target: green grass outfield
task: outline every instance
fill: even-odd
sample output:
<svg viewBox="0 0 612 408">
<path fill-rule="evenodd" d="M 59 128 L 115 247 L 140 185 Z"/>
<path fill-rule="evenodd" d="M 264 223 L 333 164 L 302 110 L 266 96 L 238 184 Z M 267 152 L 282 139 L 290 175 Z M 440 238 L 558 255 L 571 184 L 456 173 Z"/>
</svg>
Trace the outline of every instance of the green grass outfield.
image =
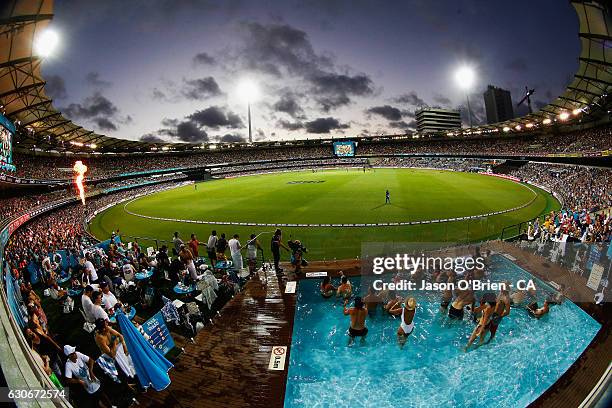
<svg viewBox="0 0 612 408">
<path fill-rule="evenodd" d="M 345 259 L 360 256 L 362 242 L 466 242 L 498 237 L 503 227 L 533 218 L 552 209 L 559 209 L 559 203 L 549 194 L 540 189 L 500 178 L 469 173 L 415 169 L 379 169 L 371 170 L 344 169 L 312 172 L 306 171 L 249 176 L 198 183 L 196 189 L 193 185 L 165 191 L 137 199 L 126 206 L 130 212 L 148 216 L 191 220 L 302 224 L 403 222 L 451 218 L 484 214 L 517 207 L 535 200 L 526 207 L 509 213 L 470 220 L 421 225 L 375 227 L 282 227 L 285 241 L 291 237 L 299 239 L 308 247 L 308 259 Z M 178 231 L 186 242 L 191 233 L 196 233 L 201 240 L 205 241 L 213 228 L 229 237 L 234 233 L 240 234 L 243 243 L 251 233 L 272 231 L 274 227 L 184 223 L 147 219 L 125 213 L 123 202 L 99 214 L 90 224 L 90 230 L 98 239 L 107 239 L 113 230 L 120 229 L 121 234 L 171 241 L 173 231 Z M 264 234 L 260 239 L 269 258 L 269 234 Z M 390 191 L 392 204 L 385 204 L 385 189 Z M 140 240 L 141 245 L 151 245 L 145 240 Z"/>
</svg>

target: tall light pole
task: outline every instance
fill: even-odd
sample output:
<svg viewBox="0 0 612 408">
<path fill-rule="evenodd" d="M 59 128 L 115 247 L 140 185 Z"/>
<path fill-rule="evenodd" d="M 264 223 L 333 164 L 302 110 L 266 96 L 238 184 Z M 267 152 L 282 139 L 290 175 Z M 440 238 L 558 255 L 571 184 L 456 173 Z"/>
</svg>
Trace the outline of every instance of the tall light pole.
<svg viewBox="0 0 612 408">
<path fill-rule="evenodd" d="M 247 102 L 248 110 L 248 131 L 249 143 L 252 143 L 252 135 L 251 120 L 251 116 L 250 101 Z"/>
<path fill-rule="evenodd" d="M 456 71 L 455 75 L 455 79 L 459 87 L 465 91 L 467 102 L 468 116 L 470 128 L 473 126 L 472 120 L 472 116 L 469 99 L 469 92 L 475 80 L 475 75 L 474 71 L 471 67 L 467 66 L 462 66 Z"/>
<path fill-rule="evenodd" d="M 252 143 L 252 131 L 251 108 L 251 103 L 257 99 L 259 92 L 256 84 L 252 81 L 248 79 L 245 79 L 240 82 L 238 90 L 240 97 L 246 100 L 247 104 L 248 122 L 248 129 L 249 143 Z"/>
</svg>

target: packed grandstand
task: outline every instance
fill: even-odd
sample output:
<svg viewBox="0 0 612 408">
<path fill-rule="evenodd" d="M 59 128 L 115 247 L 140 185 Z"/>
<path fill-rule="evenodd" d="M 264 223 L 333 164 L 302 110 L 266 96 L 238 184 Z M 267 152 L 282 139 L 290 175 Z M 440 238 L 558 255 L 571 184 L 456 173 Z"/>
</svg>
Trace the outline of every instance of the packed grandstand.
<svg viewBox="0 0 612 408">
<path fill-rule="evenodd" d="M 355 146 L 349 158 L 335 154 L 333 138 L 263 143 L 222 143 L 176 148 L 141 142 L 118 151 L 102 148 L 114 139 L 96 135 L 104 141 L 95 154 L 82 149 L 91 135 L 74 128 L 76 143 L 40 148 L 44 141 L 61 135 L 37 135 L 17 127 L 11 161 L 0 173 L 0 258 L 3 274 L 2 308 L 3 354 L 16 356 L 3 360 L 3 385 L 27 384 L 31 387 L 72 391 L 53 400 L 56 406 L 88 406 L 94 393 L 103 406 L 159 405 L 194 406 L 173 394 L 173 386 L 192 398 L 187 389 L 216 383 L 222 375 L 210 367 L 226 366 L 235 382 L 241 381 L 238 363 L 225 363 L 202 345 L 214 342 L 227 354 L 242 360 L 240 348 L 251 350 L 260 347 L 249 335 L 279 337 L 297 353 L 305 339 L 291 343 L 291 331 L 302 307 L 287 289 L 292 281 L 305 281 L 309 273 L 341 279 L 337 289 L 328 281 L 317 282 L 313 294 L 327 296 L 328 284 L 339 297 L 355 300 L 341 291 L 351 270 L 360 270 L 362 247 L 349 239 L 347 230 L 374 227 L 372 241 L 383 236 L 391 242 L 424 241 L 442 242 L 463 257 L 487 251 L 487 268 L 491 268 L 490 250 L 517 262 L 546 281 L 534 292 L 514 291 L 513 302 L 522 303 L 524 295 L 546 303 L 528 312 L 539 319 L 555 296 L 572 300 L 601 324 L 570 362 L 595 373 L 584 388 L 587 395 L 610 370 L 594 362 L 600 355 L 609 364 L 609 307 L 603 300 L 609 279 L 612 231 L 612 149 L 611 102 L 601 90 L 597 105 L 603 108 L 589 116 L 530 126 L 540 113 L 513 122 L 432 135 L 414 133 L 342 138 Z M 454 197 L 466 210 L 422 216 L 400 205 L 386 218 L 363 221 L 350 219 L 363 191 L 379 186 L 381 204 L 367 209 L 370 213 L 387 204 L 391 207 L 400 193 L 375 184 L 384 176 L 394 180 L 401 176 L 420 178 L 451 203 Z M 234 197 L 215 197 L 215 184 L 256 181 L 273 193 L 246 192 L 274 204 L 292 186 L 321 189 L 286 202 L 305 218 L 285 221 L 277 207 L 271 216 Z M 339 211 L 349 217 L 340 224 L 308 218 L 313 210 L 306 204 L 317 195 L 329 194 L 335 176 L 372 181 L 360 191 L 359 180 Z M 453 190 L 459 181 L 475 187 L 474 194 L 496 195 L 495 186 L 523 187 L 507 194 L 525 194 L 515 203 L 479 206 L 480 196 L 469 202 Z M 416 309 L 383 291 L 367 295 L 400 314 L 402 333 L 409 337 L 403 315 Z M 222 400 L 223 389 L 206 392 L 212 406 L 263 406 L 264 396 Z M 257 321 L 255 329 L 230 338 L 222 326 L 240 320 L 243 312 Z M 571 383 L 564 369 L 527 402 L 547 406 L 548 386 Z M 267 377 L 271 383 L 282 382 L 282 399 L 287 381 L 314 383 L 315 373 L 297 374 L 296 357 L 292 354 L 293 377 Z M 28 111 L 28 107 L 10 108 L 9 89 L 0 89 L 5 116 L 17 124 Z M 154 358 L 140 356 L 134 344 L 145 343 L 166 329 Z M 87 165 L 83 200 L 74 181 L 74 164 L 79 160 Z M 465 293 L 445 292 L 435 305 L 454 309 Z M 451 282 L 458 276 L 445 277 L 437 270 L 418 279 Z M 584 262 L 602 266 L 596 285 Z M 558 273 L 573 286 L 556 285 L 550 276 Z M 582 245 L 569 262 L 565 245 Z M 404 221 L 419 227 L 418 240 L 414 229 L 394 229 Z M 30 369 L 20 377 L 10 369 L 26 363 Z M 610 75 L 610 61 L 592 63 Z M 235 220 L 218 208 L 235 206 Z M 163 367 L 151 374 L 145 366 L 153 361 Z M 85 383 L 71 364 L 87 370 Z M 292 312 L 273 310 L 271 304 L 283 304 Z M 287 174 L 275 186 L 266 178 Z M 336 260 L 334 248 L 351 255 Z M 587 355 L 590 341 L 600 354 Z M 311 259 L 305 245 L 315 254 L 325 254 L 319 259 Z M 554 112 L 571 112 L 572 105 L 564 105 Z M 263 345 L 266 360 L 274 344 Z M 325 212 L 332 199 L 314 210 Z M 167 384 L 157 387 L 157 382 L 169 375 Z M 40 136 L 39 147 L 26 147 Z M 470 335 L 461 331 L 462 346 Z M 585 248 L 599 248 L 592 257 Z M 188 381 L 202 374 L 202 383 Z M 17 22 L 27 15 L 10 15 Z M 204 219 L 194 210 L 201 205 Z M 218 207 L 204 207 L 216 199 Z M 287 406 L 301 405 L 285 399 Z M 592 87 L 584 95 L 592 98 Z"/>
</svg>

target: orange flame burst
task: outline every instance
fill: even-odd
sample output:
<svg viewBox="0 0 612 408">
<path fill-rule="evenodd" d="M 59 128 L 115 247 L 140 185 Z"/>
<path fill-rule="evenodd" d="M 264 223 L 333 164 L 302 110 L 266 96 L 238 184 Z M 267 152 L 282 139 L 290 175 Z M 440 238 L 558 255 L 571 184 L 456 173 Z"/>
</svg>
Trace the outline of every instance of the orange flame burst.
<svg viewBox="0 0 612 408">
<path fill-rule="evenodd" d="M 85 205 L 85 191 L 83 182 L 85 177 L 85 173 L 87 172 L 88 168 L 82 161 L 76 161 L 74 165 L 73 169 L 76 174 L 75 183 L 79 192 L 79 196 L 81 200 L 83 205 Z"/>
</svg>

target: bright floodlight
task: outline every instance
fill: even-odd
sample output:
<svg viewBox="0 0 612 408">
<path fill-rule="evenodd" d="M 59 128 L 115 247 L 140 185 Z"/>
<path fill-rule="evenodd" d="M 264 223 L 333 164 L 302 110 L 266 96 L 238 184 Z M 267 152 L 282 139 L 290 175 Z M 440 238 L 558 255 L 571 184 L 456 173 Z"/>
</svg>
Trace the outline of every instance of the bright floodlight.
<svg viewBox="0 0 612 408">
<path fill-rule="evenodd" d="M 56 31 L 51 29 L 47 29 L 42 32 L 38 34 L 34 44 L 34 50 L 35 54 L 44 57 L 48 57 L 53 53 L 57 46 L 59 42 L 59 37 Z"/>
<path fill-rule="evenodd" d="M 475 80 L 475 74 L 473 69 L 467 66 L 463 66 L 457 70 L 455 74 L 455 78 L 458 84 L 462 89 L 467 90 L 471 88 Z"/>
<path fill-rule="evenodd" d="M 241 98 L 249 102 L 253 102 L 258 98 L 259 94 L 259 90 L 256 84 L 251 80 L 246 79 L 241 81 L 238 88 L 238 92 Z"/>
<path fill-rule="evenodd" d="M 563 121 L 564 121 L 568 119 L 570 115 L 568 112 L 564 111 L 559 114 L 559 119 Z"/>
</svg>

